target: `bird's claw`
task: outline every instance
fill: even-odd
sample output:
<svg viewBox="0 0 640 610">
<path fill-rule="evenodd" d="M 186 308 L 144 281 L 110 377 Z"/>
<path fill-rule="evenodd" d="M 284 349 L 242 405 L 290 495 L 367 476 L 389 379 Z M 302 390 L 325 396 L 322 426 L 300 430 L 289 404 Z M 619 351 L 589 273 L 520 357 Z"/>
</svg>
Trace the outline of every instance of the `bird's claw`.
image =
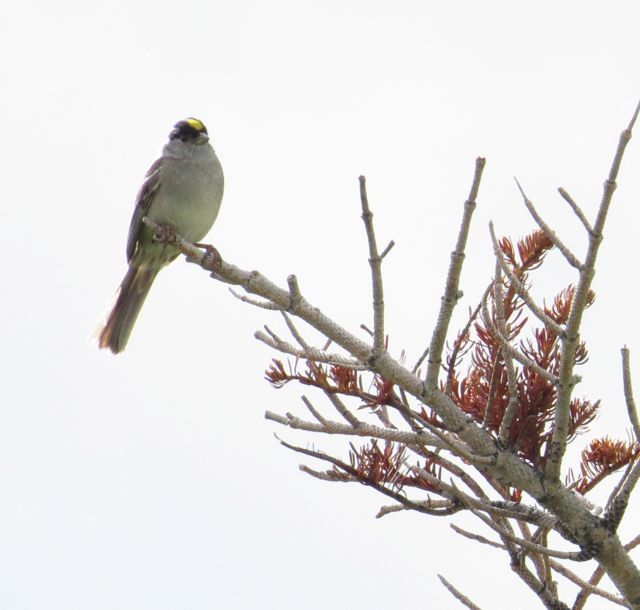
<svg viewBox="0 0 640 610">
<path fill-rule="evenodd" d="M 204 250 L 202 262 L 203 266 L 210 268 L 217 266 L 221 261 L 221 256 L 217 249 L 213 246 L 209 244 L 199 243 L 194 243 L 194 247 L 195 246 Z"/>
<path fill-rule="evenodd" d="M 165 224 L 159 224 L 153 235 L 154 240 L 161 243 L 170 243 L 175 242 L 176 238 L 176 233 L 172 226 Z"/>
</svg>

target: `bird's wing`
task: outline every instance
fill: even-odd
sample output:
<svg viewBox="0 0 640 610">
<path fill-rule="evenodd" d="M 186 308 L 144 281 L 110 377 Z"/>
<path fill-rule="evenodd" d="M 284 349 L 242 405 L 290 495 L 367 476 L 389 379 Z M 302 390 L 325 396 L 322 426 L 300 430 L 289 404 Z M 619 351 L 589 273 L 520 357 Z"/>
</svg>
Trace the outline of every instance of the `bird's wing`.
<svg viewBox="0 0 640 610">
<path fill-rule="evenodd" d="M 153 163 L 146 174 L 145 180 L 137 196 L 134 210 L 129 230 L 126 251 L 128 263 L 130 262 L 134 255 L 142 226 L 142 220 L 147 214 L 151 203 L 160 185 L 160 171 L 162 159 L 160 158 Z"/>
</svg>

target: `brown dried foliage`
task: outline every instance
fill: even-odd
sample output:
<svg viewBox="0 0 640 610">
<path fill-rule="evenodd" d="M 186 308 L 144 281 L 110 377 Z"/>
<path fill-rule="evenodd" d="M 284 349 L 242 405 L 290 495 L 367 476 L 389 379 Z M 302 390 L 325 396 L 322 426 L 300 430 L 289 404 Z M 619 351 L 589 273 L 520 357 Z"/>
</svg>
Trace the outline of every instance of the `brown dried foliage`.
<svg viewBox="0 0 640 610">
<path fill-rule="evenodd" d="M 498 310 L 493 289 L 487 301 L 488 320 L 475 311 L 467 328 L 457 336 L 446 359 L 447 379 L 442 389 L 450 388 L 450 396 L 457 405 L 497 437 L 510 398 L 507 371 L 500 343 L 491 329 L 498 326 Z M 343 366 L 304 361 L 304 370 L 299 370 L 300 360 L 286 366 L 275 358 L 266 372 L 266 379 L 277 389 L 292 381 L 319 388 L 325 392 L 355 398 L 361 401 L 359 408 L 377 409 L 384 406 L 408 411 L 408 406 L 400 401 L 392 383 L 376 374 L 365 373 Z M 509 431 L 508 447 L 536 468 L 544 466 L 547 448 L 551 439 L 557 394 L 555 385 L 536 372 L 515 362 L 517 395 L 517 412 Z M 561 341 L 551 329 L 528 324 L 525 303 L 505 278 L 500 288 L 506 333 L 509 342 L 540 367 L 555 376 L 560 372 Z M 375 439 L 357 449 L 351 444 L 350 459 L 352 469 L 363 483 L 373 483 L 399 489 L 408 486 L 437 492 L 436 488 L 407 465 L 406 447 L 387 441 L 382 449 Z M 574 488 L 584 494 L 611 473 L 638 458 L 639 445 L 604 438 L 595 440 L 582 452 L 581 475 Z M 510 268 L 523 285 L 529 286 L 529 273 L 540 267 L 553 244 L 542 231 L 534 231 L 514 245 L 507 237 L 499 240 L 499 246 Z M 600 402 L 575 397 L 570 404 L 569 441 L 586 429 L 596 416 Z M 543 311 L 559 325 L 565 324 L 570 316 L 575 290 L 571 284 L 554 297 L 550 305 L 544 304 Z M 424 451 L 426 458 L 421 468 L 439 480 L 442 468 L 451 469 L 437 454 Z M 445 428 L 438 416 L 422 404 L 418 410 L 411 410 L 412 416 L 432 426 Z M 585 344 L 579 343 L 574 362 L 579 365 L 587 362 L 588 354 Z M 522 491 L 506 487 L 502 496 L 517 502 Z M 336 480 L 344 474 L 335 465 L 330 475 Z M 589 293 L 588 306 L 594 302 L 595 296 Z M 463 364 L 467 364 L 466 374 L 460 372 Z M 450 470 L 451 475 L 456 477 L 460 474 Z"/>
<path fill-rule="evenodd" d="M 628 442 L 611 439 L 607 437 L 592 440 L 588 447 L 583 450 L 580 465 L 581 476 L 576 485 L 575 490 L 584 495 L 610 474 L 626 466 L 631 462 L 637 459 L 640 453 L 640 445 L 635 442 Z"/>
<path fill-rule="evenodd" d="M 501 346 L 490 327 L 498 325 L 497 309 L 492 291 L 487 307 L 491 320 L 479 319 L 466 336 L 458 336 L 454 348 L 458 345 L 460 354 L 471 344 L 471 363 L 466 375 L 458 373 L 462 358 L 447 361 L 451 383 L 451 396 L 458 406 L 480 423 L 485 423 L 487 430 L 497 433 L 509 401 L 508 377 Z M 551 423 L 554 417 L 556 389 L 552 383 L 534 371 L 515 363 L 517 379 L 517 413 L 510 429 L 508 446 L 534 466 L 543 466 L 545 459 L 545 452 L 551 437 Z M 532 338 L 523 337 L 529 321 L 525 314 L 525 303 L 506 280 L 501 287 L 502 303 L 507 336 L 510 342 L 517 343 L 521 352 L 545 370 L 554 375 L 558 375 L 560 362 L 560 341 L 553 331 L 545 327 L 531 329 Z M 552 244 L 543 231 L 535 231 L 517 243 L 516 249 L 509 239 L 503 238 L 498 242 L 505 259 L 514 273 L 524 285 L 529 285 L 528 274 L 542 264 Z M 571 404 L 569 431 L 571 439 L 594 419 L 599 403 L 575 398 Z M 574 295 L 573 285 L 557 294 L 550 306 L 544 306 L 545 313 L 559 324 L 565 323 L 570 313 Z M 576 353 L 576 365 L 586 362 L 588 355 L 585 345 L 581 342 Z M 595 297 L 590 293 L 589 305 Z"/>
<path fill-rule="evenodd" d="M 425 478 L 408 470 L 406 453 L 406 448 L 398 444 L 386 441 L 383 449 L 380 449 L 378 441 L 373 439 L 358 450 L 352 443 L 349 456 L 351 465 L 360 480 L 365 483 L 374 483 L 380 485 L 385 485 L 393 489 L 401 489 L 407 486 L 417 487 L 427 491 L 434 491 L 435 487 Z M 419 467 L 436 478 L 440 478 L 440 470 L 435 459 L 428 459 Z"/>
<path fill-rule="evenodd" d="M 392 406 L 397 406 L 398 402 L 393 390 L 393 384 L 378 375 L 374 375 L 372 382 L 368 384 L 369 389 L 365 390 L 361 373 L 351 368 L 338 365 L 325 365 L 305 360 L 306 368 L 305 372 L 298 372 L 299 361 L 289 365 L 287 370 L 281 360 L 274 359 L 265 374 L 266 379 L 276 388 L 280 388 L 292 381 L 296 381 L 302 384 L 316 387 L 330 393 L 359 398 L 363 403 L 361 407 L 369 407 L 374 409 L 383 405 Z"/>
</svg>

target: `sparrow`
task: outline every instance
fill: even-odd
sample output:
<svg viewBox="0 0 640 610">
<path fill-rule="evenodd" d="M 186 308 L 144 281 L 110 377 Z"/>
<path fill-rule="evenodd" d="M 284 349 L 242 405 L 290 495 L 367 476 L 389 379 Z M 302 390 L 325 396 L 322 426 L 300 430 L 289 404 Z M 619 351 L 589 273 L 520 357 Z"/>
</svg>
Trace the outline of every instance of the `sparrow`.
<svg viewBox="0 0 640 610">
<path fill-rule="evenodd" d="M 176 258 L 180 252 L 175 246 L 154 240 L 154 231 L 142 221 L 146 217 L 161 225 L 166 225 L 188 241 L 199 242 L 209 231 L 217 217 L 223 195 L 224 181 L 222 167 L 210 142 L 206 127 L 199 119 L 188 118 L 176 123 L 160 156 L 151 166 L 138 193 L 130 225 L 126 249 L 128 269 L 113 299 L 113 306 L 96 328 L 93 335 L 100 349 L 108 349 L 115 354 L 122 352 L 125 348 L 143 304 L 158 272 Z"/>
</svg>

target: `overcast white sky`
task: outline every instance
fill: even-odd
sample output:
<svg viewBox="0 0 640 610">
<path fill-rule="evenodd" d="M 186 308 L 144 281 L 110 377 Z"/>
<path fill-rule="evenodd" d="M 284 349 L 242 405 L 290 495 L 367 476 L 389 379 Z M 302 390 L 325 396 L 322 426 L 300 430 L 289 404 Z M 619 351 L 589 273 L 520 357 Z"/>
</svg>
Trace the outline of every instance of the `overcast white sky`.
<svg viewBox="0 0 640 610">
<path fill-rule="evenodd" d="M 506 556 L 458 539 L 445 522 L 406 514 L 374 520 L 378 507 L 389 502 L 366 489 L 320 483 L 297 471 L 300 458 L 280 447 L 272 434 L 321 448 L 342 447 L 341 440 L 296 435 L 263 420 L 264 410 L 302 412 L 298 389 L 273 391 L 262 378 L 272 354 L 251 337 L 264 322 L 279 328 L 277 317 L 237 302 L 223 286 L 180 260 L 159 275 L 125 353 L 115 358 L 87 346 L 89 332 L 125 271 L 124 247 L 136 190 L 176 120 L 195 115 L 207 124 L 228 181 L 220 215 L 209 237 L 226 259 L 245 268 L 258 268 L 280 283 L 294 271 L 307 298 L 353 330 L 371 318 L 366 242 L 359 216 L 357 175 L 366 174 L 380 242 L 397 241 L 385 268 L 388 329 L 394 354 L 417 358 L 430 335 L 461 210 L 478 154 L 488 157 L 462 283 L 465 294 L 459 317 L 476 301 L 492 269 L 487 222 L 516 237 L 533 228 L 513 183 L 514 174 L 568 243 L 581 253 L 585 239 L 554 189 L 562 184 L 593 215 L 621 128 L 627 124 L 638 98 L 639 18 L 636 2 L 536 2 L 525 8 L 514 2 L 309 1 L 41 2 L 5 2 L 0 8 L 1 224 L 5 234 L 0 342 L 0 607 L 9 610 L 201 610 L 351 610 L 460 608 L 435 577 L 441 572 L 482 607 L 500 610 L 537 607 L 523 586 L 513 583 Z M 633 139 L 622 169 L 595 284 L 598 300 L 587 316 L 584 337 L 593 349 L 580 392 L 604 401 L 597 434 L 627 435 L 619 377 L 619 348 L 626 342 L 640 371 L 639 292 L 635 266 L 640 182 L 640 144 Z M 549 296 L 574 278 L 554 253 L 553 271 L 542 284 Z"/>
</svg>

